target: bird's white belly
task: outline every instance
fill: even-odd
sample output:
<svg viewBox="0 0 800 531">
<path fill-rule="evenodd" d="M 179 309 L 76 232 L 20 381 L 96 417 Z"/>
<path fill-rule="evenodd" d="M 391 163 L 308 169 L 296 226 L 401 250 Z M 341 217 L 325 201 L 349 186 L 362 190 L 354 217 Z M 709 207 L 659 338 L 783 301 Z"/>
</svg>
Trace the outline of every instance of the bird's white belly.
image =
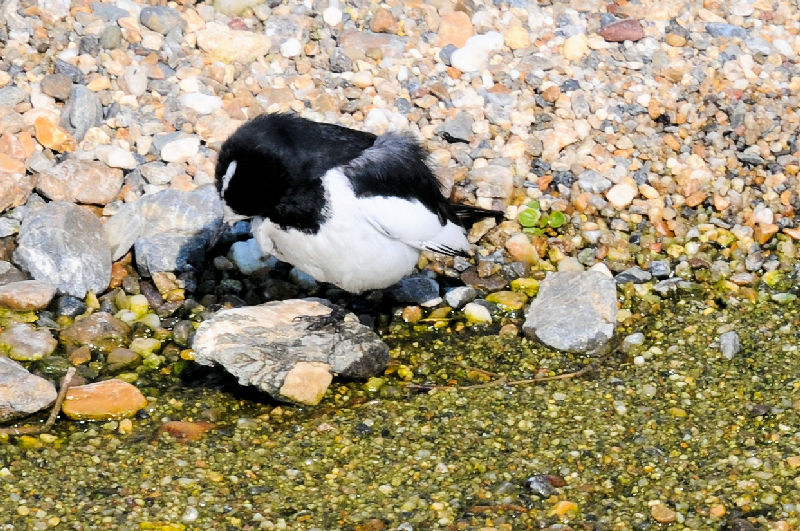
<svg viewBox="0 0 800 531">
<path fill-rule="evenodd" d="M 328 219 L 316 234 L 309 234 L 293 229 L 284 230 L 266 219 L 254 228 L 254 236 L 262 247 L 268 249 L 270 244 L 264 238 L 271 240 L 278 257 L 304 271 L 319 281 L 332 283 L 349 292 L 358 293 L 368 290 L 388 287 L 410 273 L 418 261 L 419 251 L 400 241 L 386 237 L 366 221 L 345 213 Z"/>
</svg>

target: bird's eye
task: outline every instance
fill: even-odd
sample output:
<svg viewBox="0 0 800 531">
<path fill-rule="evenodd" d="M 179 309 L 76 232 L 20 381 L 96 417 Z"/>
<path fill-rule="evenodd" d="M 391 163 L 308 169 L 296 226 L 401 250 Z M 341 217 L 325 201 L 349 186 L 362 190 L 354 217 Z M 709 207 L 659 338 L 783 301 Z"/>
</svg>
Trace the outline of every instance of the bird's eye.
<svg viewBox="0 0 800 531">
<path fill-rule="evenodd" d="M 237 163 L 234 159 L 228 166 L 225 173 L 222 178 L 221 194 L 224 196 L 225 193 L 230 184 L 231 179 L 235 173 L 237 165 Z"/>
</svg>

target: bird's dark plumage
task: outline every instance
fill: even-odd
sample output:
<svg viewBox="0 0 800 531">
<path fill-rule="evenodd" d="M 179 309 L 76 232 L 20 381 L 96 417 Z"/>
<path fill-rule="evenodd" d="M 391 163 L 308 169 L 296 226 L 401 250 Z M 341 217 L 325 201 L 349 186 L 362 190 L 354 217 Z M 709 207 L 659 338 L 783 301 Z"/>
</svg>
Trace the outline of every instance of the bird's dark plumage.
<svg viewBox="0 0 800 531">
<path fill-rule="evenodd" d="M 503 213 L 450 203 L 442 194 L 439 182 L 427 164 L 427 153 L 411 135 L 399 133 L 388 133 L 380 136 L 331 124 L 313 122 L 290 114 L 267 114 L 256 118 L 240 127 L 222 146 L 216 168 L 216 185 L 227 206 L 237 214 L 254 217 L 254 236 L 265 251 L 274 253 L 320 280 L 334 283 L 349 291 L 386 287 L 412 270 L 420 250 L 426 249 L 453 255 L 466 253 L 469 247 L 464 234 L 464 221 Z"/>
</svg>

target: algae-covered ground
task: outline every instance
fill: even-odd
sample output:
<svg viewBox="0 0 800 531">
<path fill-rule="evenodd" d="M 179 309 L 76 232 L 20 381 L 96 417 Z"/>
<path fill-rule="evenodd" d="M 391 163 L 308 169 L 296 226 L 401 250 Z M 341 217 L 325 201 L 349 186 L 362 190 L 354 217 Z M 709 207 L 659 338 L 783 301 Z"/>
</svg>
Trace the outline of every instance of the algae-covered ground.
<svg viewBox="0 0 800 531">
<path fill-rule="evenodd" d="M 800 524 L 800 365 L 797 306 L 768 302 L 725 305 L 699 297 L 665 302 L 654 317 L 619 328 L 620 338 L 637 331 L 644 334 L 643 344 L 616 348 L 591 371 L 577 378 L 541 383 L 513 382 L 576 370 L 591 362 L 591 358 L 554 352 L 523 338 L 497 336 L 493 330 L 412 334 L 399 327 L 386 337 L 395 359 L 385 377 L 365 382 L 335 382 L 320 406 L 305 409 L 281 404 L 238 386 L 217 372 L 177 365 L 155 376 L 146 372 L 137 383 L 151 403 L 131 424 L 58 422 L 48 436 L 11 439 L 0 447 L 0 517 L 5 529 L 479 529 L 530 529 L 566 524 L 573 529 L 722 529 L 792 529 Z M 209 421 L 215 426 L 195 441 L 180 441 L 157 430 L 167 420 Z M 742 351 L 731 360 L 722 356 L 715 340 L 728 329 L 739 332 Z M 443 387 L 412 389 L 407 382 Z"/>
</svg>

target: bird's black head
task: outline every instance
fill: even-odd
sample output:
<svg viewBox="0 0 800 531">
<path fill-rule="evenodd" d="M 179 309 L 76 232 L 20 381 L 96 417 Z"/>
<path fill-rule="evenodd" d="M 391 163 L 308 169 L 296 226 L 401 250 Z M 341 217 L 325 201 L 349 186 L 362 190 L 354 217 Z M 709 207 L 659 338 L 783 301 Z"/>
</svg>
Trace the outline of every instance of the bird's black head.
<svg viewBox="0 0 800 531">
<path fill-rule="evenodd" d="M 216 187 L 223 200 L 231 210 L 238 214 L 246 216 L 267 216 L 286 193 L 289 183 L 285 168 L 280 162 L 256 145 L 246 145 L 241 138 L 234 135 L 224 143 L 218 157 L 215 173 Z"/>
</svg>

